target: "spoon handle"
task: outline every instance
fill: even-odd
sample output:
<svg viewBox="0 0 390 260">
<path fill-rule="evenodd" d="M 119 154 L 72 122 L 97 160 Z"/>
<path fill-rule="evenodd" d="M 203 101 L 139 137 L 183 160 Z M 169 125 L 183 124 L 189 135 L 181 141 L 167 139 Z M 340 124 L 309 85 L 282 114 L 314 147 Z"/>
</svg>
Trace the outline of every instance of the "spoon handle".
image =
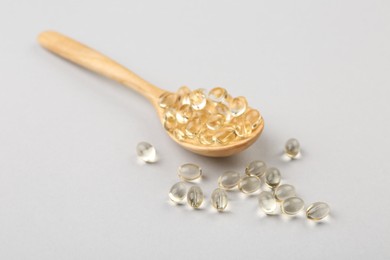
<svg viewBox="0 0 390 260">
<path fill-rule="evenodd" d="M 155 104 L 161 94 L 165 92 L 165 91 L 144 80 L 140 77 L 123 66 L 102 54 L 68 37 L 57 32 L 47 31 L 40 34 L 38 38 L 39 43 L 45 48 L 58 55 L 83 67 L 106 77 L 114 80 L 126 86 L 131 88 L 141 94 Z"/>
</svg>

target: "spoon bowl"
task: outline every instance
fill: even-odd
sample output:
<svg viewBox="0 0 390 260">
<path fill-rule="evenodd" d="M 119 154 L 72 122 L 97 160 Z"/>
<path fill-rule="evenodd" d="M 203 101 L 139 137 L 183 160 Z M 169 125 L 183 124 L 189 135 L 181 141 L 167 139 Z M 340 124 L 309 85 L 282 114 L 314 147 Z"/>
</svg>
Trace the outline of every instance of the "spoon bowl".
<svg viewBox="0 0 390 260">
<path fill-rule="evenodd" d="M 39 43 L 45 48 L 61 57 L 92 71 L 114 80 L 140 93 L 150 101 L 157 111 L 160 120 L 164 125 L 164 111 L 159 104 L 159 100 L 162 95 L 169 92 L 159 88 L 146 81 L 123 66 L 102 54 L 66 36 L 54 31 L 47 31 L 42 33 L 38 37 Z M 244 150 L 254 143 L 260 135 L 264 127 L 264 122 L 262 117 L 259 125 L 247 138 L 222 145 L 215 145 L 209 146 L 193 143 L 184 142 L 178 139 L 171 132 L 166 131 L 173 140 L 184 148 L 197 154 L 210 157 L 226 157 L 240 152 Z"/>
</svg>

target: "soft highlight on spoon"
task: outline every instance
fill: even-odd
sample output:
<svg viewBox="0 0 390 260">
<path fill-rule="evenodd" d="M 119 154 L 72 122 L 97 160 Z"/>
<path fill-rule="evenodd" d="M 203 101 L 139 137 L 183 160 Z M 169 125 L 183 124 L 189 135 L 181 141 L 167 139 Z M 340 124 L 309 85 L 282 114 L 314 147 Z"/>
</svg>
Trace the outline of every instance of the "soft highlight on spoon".
<svg viewBox="0 0 390 260">
<path fill-rule="evenodd" d="M 39 34 L 38 41 L 43 47 L 56 54 L 85 68 L 114 80 L 138 92 L 148 99 L 155 108 L 165 130 L 174 141 L 189 151 L 202 155 L 212 157 L 226 157 L 243 151 L 255 142 L 260 135 L 264 127 L 263 119 L 258 111 L 249 107 L 244 97 L 231 97 L 225 89 L 218 87 L 213 89 L 208 92 L 202 89 L 191 90 L 186 87 L 181 87 L 177 92 L 173 93 L 159 88 L 144 80 L 123 66 L 94 50 L 68 37 L 54 31 L 47 31 Z"/>
</svg>

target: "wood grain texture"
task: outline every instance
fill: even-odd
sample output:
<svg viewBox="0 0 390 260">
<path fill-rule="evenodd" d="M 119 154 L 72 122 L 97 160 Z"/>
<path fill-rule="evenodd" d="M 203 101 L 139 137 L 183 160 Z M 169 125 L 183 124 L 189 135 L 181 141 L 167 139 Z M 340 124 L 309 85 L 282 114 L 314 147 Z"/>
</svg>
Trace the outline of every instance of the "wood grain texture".
<svg viewBox="0 0 390 260">
<path fill-rule="evenodd" d="M 143 79 L 123 66 L 104 55 L 70 38 L 57 32 L 51 31 L 47 31 L 40 34 L 38 38 L 39 43 L 44 47 L 54 53 L 85 68 L 114 80 L 138 92 L 147 98 L 152 102 L 157 102 L 158 98 L 164 91 L 148 82 Z"/>
</svg>

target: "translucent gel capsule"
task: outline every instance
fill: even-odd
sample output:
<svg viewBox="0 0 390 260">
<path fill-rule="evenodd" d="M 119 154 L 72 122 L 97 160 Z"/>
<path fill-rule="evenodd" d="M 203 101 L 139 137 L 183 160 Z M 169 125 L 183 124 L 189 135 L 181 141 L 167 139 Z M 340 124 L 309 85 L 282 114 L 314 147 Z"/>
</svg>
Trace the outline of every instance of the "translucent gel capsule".
<svg viewBox="0 0 390 260">
<path fill-rule="evenodd" d="M 200 178 L 202 174 L 202 170 L 198 165 L 190 163 L 188 163 L 181 165 L 178 169 L 178 174 L 180 178 L 186 181 L 191 181 Z"/>
<path fill-rule="evenodd" d="M 176 139 L 180 141 L 184 141 L 186 138 L 185 132 L 181 129 L 179 128 L 175 128 L 173 131 L 173 133 Z"/>
<path fill-rule="evenodd" d="M 177 97 L 176 94 L 168 92 L 166 92 L 161 95 L 158 102 L 160 107 L 163 108 L 171 107 L 176 104 Z"/>
<path fill-rule="evenodd" d="M 220 104 L 222 103 L 218 104 L 214 107 L 214 114 L 219 114 L 223 116 L 224 116 L 225 121 L 228 122 L 231 120 L 231 113 L 229 107 L 224 104 Z"/>
<path fill-rule="evenodd" d="M 236 135 L 240 137 L 249 137 L 253 130 L 251 124 L 242 117 L 238 117 L 231 119 L 231 126 L 234 127 Z"/>
<path fill-rule="evenodd" d="M 217 113 L 215 109 L 215 107 L 220 103 L 218 103 L 207 101 L 206 106 L 201 110 L 197 110 L 203 112 L 204 112 L 206 116 L 207 114 L 207 116 L 211 114 L 215 114 Z"/>
<path fill-rule="evenodd" d="M 227 194 L 223 189 L 217 188 L 212 192 L 211 199 L 211 203 L 213 207 L 219 211 L 224 211 L 228 204 L 228 199 Z"/>
<path fill-rule="evenodd" d="M 296 195 L 295 189 L 294 186 L 288 184 L 284 184 L 279 186 L 275 189 L 275 198 L 279 201 L 283 201 L 291 197 L 295 197 Z"/>
<path fill-rule="evenodd" d="M 216 142 L 215 141 L 213 133 L 206 129 L 203 129 L 199 134 L 198 139 L 201 144 L 206 145 L 212 145 Z"/>
<path fill-rule="evenodd" d="M 281 207 L 283 213 L 290 215 L 294 215 L 296 214 L 304 208 L 304 202 L 301 198 L 295 197 L 290 197 L 282 202 Z"/>
<path fill-rule="evenodd" d="M 207 101 L 207 98 L 205 93 L 203 89 L 199 89 L 192 91 L 189 96 L 192 108 L 195 110 L 199 110 L 203 109 L 206 105 Z"/>
<path fill-rule="evenodd" d="M 285 151 L 286 155 L 290 157 L 291 158 L 295 158 L 300 152 L 300 145 L 297 139 L 292 138 L 287 141 L 285 145 Z"/>
<path fill-rule="evenodd" d="M 185 130 L 185 134 L 190 138 L 195 138 L 198 134 L 200 131 L 202 127 L 202 122 L 201 118 L 197 117 L 196 117 L 192 119 L 187 123 Z"/>
<path fill-rule="evenodd" d="M 312 204 L 307 208 L 306 213 L 307 218 L 313 220 L 321 220 L 329 215 L 330 211 L 330 208 L 328 204 L 323 202 L 316 202 Z"/>
<path fill-rule="evenodd" d="M 241 178 L 240 173 L 233 171 L 227 171 L 219 177 L 218 182 L 219 186 L 224 189 L 229 190 L 235 188 L 238 184 Z"/>
<path fill-rule="evenodd" d="M 187 123 L 191 117 L 193 113 L 192 109 L 190 105 L 182 105 L 176 112 L 176 119 L 178 123 L 183 124 Z"/>
<path fill-rule="evenodd" d="M 188 190 L 187 197 L 187 201 L 190 206 L 194 208 L 199 208 L 203 202 L 204 198 L 203 192 L 199 186 L 193 186 Z"/>
<path fill-rule="evenodd" d="M 239 189 L 244 193 L 248 194 L 253 193 L 259 190 L 261 185 L 260 179 L 258 177 L 254 176 L 246 176 L 242 178 L 241 179 L 238 185 Z"/>
<path fill-rule="evenodd" d="M 215 135 L 213 137 L 217 143 L 224 145 L 228 144 L 236 139 L 236 134 L 234 128 L 230 127 L 225 127 L 216 131 Z"/>
<path fill-rule="evenodd" d="M 187 189 L 185 183 L 181 182 L 178 182 L 171 187 L 169 194 L 169 198 L 174 202 L 179 203 L 183 201 L 186 196 L 187 192 Z"/>
<path fill-rule="evenodd" d="M 142 160 L 148 163 L 151 163 L 156 161 L 156 151 L 154 147 L 150 144 L 146 142 L 141 142 L 137 144 L 136 149 L 137 156 Z"/>
<path fill-rule="evenodd" d="M 228 93 L 224 101 L 222 101 L 222 103 L 229 107 L 230 107 L 230 105 L 233 99 L 231 95 L 229 94 Z"/>
<path fill-rule="evenodd" d="M 265 181 L 268 186 L 272 188 L 276 187 L 280 184 L 281 180 L 281 176 L 280 172 L 277 168 L 273 167 L 271 167 L 267 169 L 265 175 Z"/>
<path fill-rule="evenodd" d="M 251 110 L 244 114 L 245 122 L 249 125 L 252 130 L 256 129 L 260 124 L 261 122 L 261 116 L 259 112 L 260 111 L 254 110 L 256 109 L 251 109 Z"/>
<path fill-rule="evenodd" d="M 230 104 L 230 110 L 232 114 L 233 117 L 237 117 L 241 115 L 246 111 L 247 107 L 247 101 L 245 97 L 236 97 L 235 99 L 234 97 Z"/>
<path fill-rule="evenodd" d="M 190 101 L 189 96 L 191 92 L 191 90 L 187 87 L 185 86 L 183 86 L 179 88 L 176 94 L 177 94 L 177 101 L 180 105 L 189 104 L 190 104 Z"/>
<path fill-rule="evenodd" d="M 272 192 L 268 191 L 262 191 L 259 196 L 259 205 L 262 210 L 267 214 L 271 214 L 275 212 L 277 205 L 276 199 L 275 198 Z"/>
<path fill-rule="evenodd" d="M 220 129 L 223 125 L 225 121 L 225 119 L 223 115 L 219 114 L 213 114 L 208 116 L 206 123 L 207 128 L 213 131 Z"/>
<path fill-rule="evenodd" d="M 219 103 L 225 100 L 228 94 L 226 90 L 226 89 L 220 87 L 216 87 L 209 91 L 208 97 L 211 101 Z"/>
<path fill-rule="evenodd" d="M 164 117 L 164 127 L 166 130 L 171 131 L 176 128 L 177 124 L 176 117 L 176 110 L 172 108 L 168 108 L 165 110 Z"/>
<path fill-rule="evenodd" d="M 267 167 L 265 162 L 259 160 L 255 160 L 255 161 L 250 162 L 246 167 L 245 171 L 246 175 L 251 176 L 255 176 L 259 177 L 263 176 L 266 171 Z"/>
</svg>

